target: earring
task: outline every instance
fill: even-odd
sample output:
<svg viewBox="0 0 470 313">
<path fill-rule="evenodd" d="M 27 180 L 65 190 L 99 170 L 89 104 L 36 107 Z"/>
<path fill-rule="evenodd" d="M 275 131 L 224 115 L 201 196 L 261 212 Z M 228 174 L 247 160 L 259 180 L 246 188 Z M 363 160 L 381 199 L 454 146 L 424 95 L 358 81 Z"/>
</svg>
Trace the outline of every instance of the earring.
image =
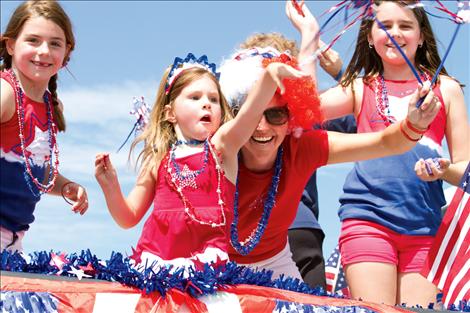
<svg viewBox="0 0 470 313">
<path fill-rule="evenodd" d="M 422 43 L 417 46 L 420 48 L 424 47 L 423 46 L 423 43 Z"/>
<path fill-rule="evenodd" d="M 369 43 L 368 45 L 371 50 L 374 46 L 372 45 L 374 44 Z"/>
</svg>

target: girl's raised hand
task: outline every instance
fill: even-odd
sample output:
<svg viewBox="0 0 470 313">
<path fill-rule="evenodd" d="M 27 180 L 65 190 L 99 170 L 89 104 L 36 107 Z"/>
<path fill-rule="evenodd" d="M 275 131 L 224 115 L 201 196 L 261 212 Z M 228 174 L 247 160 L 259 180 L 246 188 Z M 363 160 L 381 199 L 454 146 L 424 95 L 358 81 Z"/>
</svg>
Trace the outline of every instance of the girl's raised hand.
<svg viewBox="0 0 470 313">
<path fill-rule="evenodd" d="M 421 180 L 426 181 L 434 181 L 442 178 L 445 172 L 449 167 L 451 163 L 449 159 L 441 158 L 429 158 L 425 160 L 423 159 L 418 160 L 415 164 L 415 168 L 414 169 L 416 174 Z"/>
<path fill-rule="evenodd" d="M 95 177 L 100 185 L 103 186 L 117 180 L 117 175 L 115 170 L 112 164 L 108 153 L 100 153 L 96 155 L 95 162 Z"/>
<path fill-rule="evenodd" d="M 441 105 L 439 99 L 430 88 L 428 83 L 423 86 L 419 86 L 418 88 L 411 98 L 409 103 L 407 119 L 415 128 L 423 130 L 423 129 L 427 129 L 431 122 L 433 121 L 439 110 Z M 422 105 L 417 109 L 416 104 L 421 97 L 425 97 Z"/>
<path fill-rule="evenodd" d="M 309 75 L 290 66 L 283 63 L 275 62 L 269 64 L 266 69 L 266 70 L 270 75 L 275 83 L 279 87 L 281 94 L 284 94 L 285 88 L 282 82 L 283 79 L 288 78 L 296 78 L 309 77 Z"/>
<path fill-rule="evenodd" d="M 317 21 L 311 13 L 308 8 L 305 4 L 303 0 L 299 1 L 295 0 L 287 0 L 285 10 L 287 16 L 296 29 L 302 34 L 305 35 L 306 32 L 314 33 L 316 35 L 319 30 L 319 26 Z"/>
<path fill-rule="evenodd" d="M 80 213 L 82 215 L 87 211 L 88 207 L 88 197 L 85 188 L 79 184 L 72 182 L 70 182 L 63 185 L 62 189 L 62 195 L 67 198 L 73 201 L 72 207 L 72 211 L 76 213 Z"/>
</svg>

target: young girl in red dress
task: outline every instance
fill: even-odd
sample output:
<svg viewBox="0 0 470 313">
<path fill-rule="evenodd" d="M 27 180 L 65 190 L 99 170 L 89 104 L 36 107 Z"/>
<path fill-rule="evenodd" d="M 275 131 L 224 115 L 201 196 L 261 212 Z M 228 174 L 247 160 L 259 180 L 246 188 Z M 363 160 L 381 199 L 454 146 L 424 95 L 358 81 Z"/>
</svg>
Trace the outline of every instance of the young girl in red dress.
<svg viewBox="0 0 470 313">
<path fill-rule="evenodd" d="M 229 227 L 232 219 L 234 187 L 238 166 L 237 153 L 254 130 L 266 106 L 273 96 L 278 85 L 282 88 L 281 80 L 286 77 L 301 77 L 306 75 L 282 63 L 271 64 L 263 73 L 262 77 L 247 100 L 247 104 L 233 120 L 225 99 L 221 93 L 215 65 L 207 62 L 206 56 L 196 59 L 191 53 L 184 59 L 176 58 L 174 64 L 164 74 L 151 115 L 149 125 L 133 145 L 143 141 L 144 147 L 138 158 L 142 166 L 135 186 L 126 199 L 122 194 L 116 173 L 107 154 L 97 154 L 95 175 L 104 193 L 109 211 L 117 223 L 124 228 L 133 227 L 139 222 L 153 203 L 154 209 L 145 224 L 133 258 L 139 263 L 148 266 L 170 264 L 179 267 L 196 267 L 204 263 L 222 263 L 228 260 Z"/>
</svg>

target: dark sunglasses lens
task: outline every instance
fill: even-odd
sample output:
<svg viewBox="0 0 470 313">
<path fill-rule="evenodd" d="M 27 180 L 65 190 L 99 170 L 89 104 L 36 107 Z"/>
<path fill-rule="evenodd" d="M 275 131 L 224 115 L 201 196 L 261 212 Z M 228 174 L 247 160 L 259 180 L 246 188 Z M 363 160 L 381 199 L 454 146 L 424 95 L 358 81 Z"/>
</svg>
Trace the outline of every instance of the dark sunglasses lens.
<svg viewBox="0 0 470 313">
<path fill-rule="evenodd" d="M 288 121 L 289 117 L 288 110 L 285 108 L 276 108 L 272 109 L 269 109 L 264 112 L 264 114 L 268 123 L 275 125 L 282 125 L 286 123 Z"/>
</svg>

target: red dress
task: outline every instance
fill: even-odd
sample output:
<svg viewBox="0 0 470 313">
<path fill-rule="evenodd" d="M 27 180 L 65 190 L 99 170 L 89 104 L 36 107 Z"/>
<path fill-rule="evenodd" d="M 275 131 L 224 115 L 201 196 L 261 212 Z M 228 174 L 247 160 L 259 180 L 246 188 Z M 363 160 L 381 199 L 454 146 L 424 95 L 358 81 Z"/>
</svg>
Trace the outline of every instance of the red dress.
<svg viewBox="0 0 470 313">
<path fill-rule="evenodd" d="M 162 161 L 159 167 L 154 200 L 154 207 L 153 211 L 145 223 L 133 257 L 138 262 L 149 266 L 152 262 L 156 261 L 177 266 L 194 266 L 199 269 L 206 263 L 214 262 L 218 264 L 228 261 L 228 251 L 230 229 L 230 225 L 233 219 L 233 200 L 236 187 L 220 173 L 221 196 L 225 204 L 223 212 L 219 204 L 219 198 L 216 191 L 218 186 L 218 175 L 214 158 L 208 153 L 207 164 L 204 170 L 195 178 L 196 188 L 188 186 L 182 188 L 182 193 L 192 206 L 189 210 L 195 218 L 191 217 L 185 210 L 185 206 L 178 192 L 170 184 L 171 177 L 168 172 L 168 154 Z M 191 171 L 202 169 L 206 153 L 202 152 L 176 159 L 179 168 L 184 173 L 186 167 Z M 211 221 L 218 224 L 223 223 L 225 213 L 225 225 L 213 227 L 202 223 Z M 176 171 L 170 161 L 173 173 Z"/>
</svg>

